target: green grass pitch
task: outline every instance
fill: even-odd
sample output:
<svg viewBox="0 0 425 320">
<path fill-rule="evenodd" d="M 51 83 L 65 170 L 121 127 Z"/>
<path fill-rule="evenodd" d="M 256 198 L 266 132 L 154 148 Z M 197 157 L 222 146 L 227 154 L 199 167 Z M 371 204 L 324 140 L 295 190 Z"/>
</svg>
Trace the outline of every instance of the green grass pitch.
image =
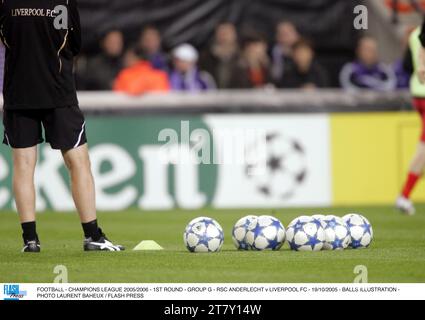
<svg viewBox="0 0 425 320">
<path fill-rule="evenodd" d="M 56 276 L 53 272 L 55 265 L 65 265 L 69 272 L 69 281 L 75 283 L 244 283 L 304 283 L 308 282 L 323 283 L 351 283 L 356 276 L 353 271 L 358 264 L 368 267 L 369 282 L 382 283 L 402 283 L 425 282 L 425 205 L 419 205 L 416 217 L 405 217 L 398 214 L 390 207 L 363 207 L 356 210 L 369 218 L 375 230 L 375 240 L 370 249 L 338 252 L 299 253 L 290 251 L 287 245 L 279 252 L 239 252 L 234 249 L 231 237 L 232 226 L 240 218 L 248 214 L 273 214 L 286 225 L 298 215 L 321 213 L 343 215 L 353 210 L 344 208 L 324 209 L 242 210 L 208 210 L 186 212 L 181 210 L 166 212 L 144 212 L 135 210 L 113 213 L 99 213 L 99 219 L 108 236 L 115 241 L 127 246 L 128 250 L 120 253 L 82 253 L 82 233 L 76 214 L 46 213 L 39 214 L 38 230 L 42 243 L 42 253 L 38 255 L 25 255 L 20 253 L 21 245 L 20 230 L 16 214 L 9 212 L 0 212 L 0 283 L 20 282 L 52 283 Z M 190 254 L 183 245 L 182 234 L 187 223 L 197 216 L 207 216 L 217 219 L 225 230 L 225 244 L 222 252 L 215 254 Z M 166 249 L 160 252 L 135 252 L 130 250 L 142 240 L 155 240 Z"/>
</svg>

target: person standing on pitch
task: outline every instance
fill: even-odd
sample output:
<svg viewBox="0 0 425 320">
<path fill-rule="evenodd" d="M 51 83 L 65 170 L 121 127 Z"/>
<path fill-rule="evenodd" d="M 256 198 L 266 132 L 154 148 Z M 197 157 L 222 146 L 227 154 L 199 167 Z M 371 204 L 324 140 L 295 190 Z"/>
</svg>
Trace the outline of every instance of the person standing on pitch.
<svg viewBox="0 0 425 320">
<path fill-rule="evenodd" d="M 124 248 L 110 242 L 97 225 L 94 182 L 90 166 L 86 136 L 85 119 L 78 105 L 73 72 L 73 59 L 79 53 L 81 46 L 81 29 L 76 0 L 0 0 L 0 37 L 6 48 L 3 119 L 4 129 L 4 143 L 12 148 L 13 164 L 13 189 L 17 208 L 22 226 L 24 243 L 23 252 L 40 252 L 40 242 L 36 231 L 35 194 L 34 176 L 37 159 L 37 145 L 43 142 L 42 128 L 44 128 L 45 138 L 52 148 L 61 151 L 66 165 L 70 173 L 73 199 L 80 216 L 85 237 L 83 247 L 85 251 L 120 251 Z"/>
<path fill-rule="evenodd" d="M 410 89 L 413 99 L 413 103 L 421 118 L 422 124 L 422 131 L 419 145 L 418 146 L 416 154 L 411 164 L 407 178 L 401 194 L 397 200 L 396 207 L 403 213 L 409 215 L 415 215 L 415 207 L 410 199 L 412 192 L 423 174 L 425 167 L 425 20 L 423 26 L 415 29 L 412 33 L 409 40 L 409 48 L 404 63 L 406 71 L 411 71 Z"/>
</svg>

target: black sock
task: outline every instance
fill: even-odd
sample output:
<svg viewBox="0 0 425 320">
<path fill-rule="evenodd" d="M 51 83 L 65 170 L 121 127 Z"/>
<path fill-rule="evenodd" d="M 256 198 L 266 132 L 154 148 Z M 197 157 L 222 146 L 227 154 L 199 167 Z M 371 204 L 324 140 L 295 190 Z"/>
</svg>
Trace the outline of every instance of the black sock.
<svg viewBox="0 0 425 320">
<path fill-rule="evenodd" d="M 84 234 L 86 238 L 90 238 L 95 241 L 99 240 L 101 237 L 102 236 L 99 228 L 97 222 L 97 220 L 93 220 L 93 221 L 86 223 L 82 223 L 83 231 L 84 229 Z"/>
<path fill-rule="evenodd" d="M 31 241 L 36 240 L 37 238 L 36 227 L 36 223 L 34 220 L 33 222 L 29 222 L 23 223 L 21 224 L 23 232 L 23 236 L 24 240 Z"/>
</svg>

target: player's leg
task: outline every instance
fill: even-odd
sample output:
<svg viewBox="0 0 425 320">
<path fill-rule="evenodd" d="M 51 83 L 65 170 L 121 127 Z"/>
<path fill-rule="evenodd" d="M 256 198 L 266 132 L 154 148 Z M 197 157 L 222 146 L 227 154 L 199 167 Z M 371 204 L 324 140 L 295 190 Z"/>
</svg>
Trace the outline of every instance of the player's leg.
<svg viewBox="0 0 425 320">
<path fill-rule="evenodd" d="M 3 116 L 3 122 L 5 130 L 3 143 L 12 148 L 13 171 L 13 189 L 15 201 L 23 233 L 24 247 L 22 252 L 40 252 L 40 244 L 36 229 L 36 199 L 34 181 L 34 177 L 37 158 L 37 145 L 43 141 L 42 136 L 40 120 L 36 111 L 9 111 L 5 110 Z"/>
<path fill-rule="evenodd" d="M 413 160 L 401 194 L 397 201 L 397 208 L 402 212 L 409 215 L 415 215 L 415 210 L 414 206 L 410 198 L 412 193 L 415 187 L 422 176 L 425 165 L 425 143 L 421 142 L 418 147 L 416 154 Z"/>
<path fill-rule="evenodd" d="M 21 149 L 13 149 L 13 189 L 15 201 L 23 232 L 24 247 L 22 252 L 40 252 L 40 245 L 36 229 L 36 211 L 35 213 L 36 199 L 34 181 L 34 177 L 37 158 L 37 146 Z"/>
<path fill-rule="evenodd" d="M 94 180 L 92 175 L 89 157 L 87 147 L 87 143 L 77 148 L 64 151 L 62 151 L 63 158 L 70 174 L 71 186 L 73 199 L 82 223 L 86 224 L 96 220 L 96 209 Z"/>
<path fill-rule="evenodd" d="M 34 177 L 37 158 L 37 146 L 21 149 L 13 149 L 12 153 L 13 157 L 13 191 L 17 209 L 21 223 L 28 223 L 36 221 L 35 204 L 35 194 Z"/>
<path fill-rule="evenodd" d="M 87 143 L 73 149 L 62 151 L 63 157 L 70 174 L 72 194 L 82 225 L 85 237 L 84 246 L 84 251 L 121 251 L 125 249 L 121 246 L 112 244 L 106 237 L 98 226 L 96 214 L 95 191 L 94 179 L 92 175 L 88 150 Z"/>
<path fill-rule="evenodd" d="M 419 144 L 415 155 L 410 166 L 408 174 L 401 195 L 397 200 L 396 207 L 402 212 L 406 214 L 411 215 L 415 214 L 415 209 L 413 204 L 410 198 L 412 193 L 418 182 L 422 176 L 425 168 L 425 99 L 415 99 L 414 102 L 416 108 L 419 112 L 421 117 L 422 123 L 422 131 L 421 140 Z"/>
<path fill-rule="evenodd" d="M 425 142 L 420 142 L 417 148 L 417 150 L 413 160 L 412 161 L 407 179 L 402 194 L 404 197 L 409 199 L 417 183 L 420 179 L 423 173 L 425 166 Z"/>
<path fill-rule="evenodd" d="M 75 205 L 80 217 L 85 238 L 84 243 L 84 250 L 89 251 L 120 251 L 125 249 L 121 246 L 112 244 L 106 237 L 98 226 L 96 211 L 95 188 L 94 180 L 92 175 L 86 137 L 84 117 L 78 107 L 70 107 L 56 109 L 49 112 L 43 120 L 43 124 L 46 132 L 46 139 L 51 145 L 53 149 L 61 150 L 65 163 L 70 175 L 72 194 Z"/>
</svg>

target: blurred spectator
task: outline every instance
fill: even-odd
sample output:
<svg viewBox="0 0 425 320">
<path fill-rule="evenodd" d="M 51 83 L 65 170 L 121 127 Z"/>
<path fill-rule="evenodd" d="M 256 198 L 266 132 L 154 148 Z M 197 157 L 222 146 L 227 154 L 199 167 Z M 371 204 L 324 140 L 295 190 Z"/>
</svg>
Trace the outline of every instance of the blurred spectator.
<svg viewBox="0 0 425 320">
<path fill-rule="evenodd" d="M 313 49 L 309 42 L 305 40 L 298 40 L 293 47 L 292 51 L 293 51 L 292 55 L 294 63 L 287 67 L 279 84 L 279 87 L 284 88 L 300 88 L 305 89 L 324 88 L 329 86 L 329 78 L 326 71 L 315 59 L 315 54 Z"/>
<path fill-rule="evenodd" d="M 218 88 L 223 89 L 229 88 L 231 84 L 232 75 L 235 71 L 235 67 L 239 59 L 239 48 L 237 31 L 234 25 L 230 23 L 222 23 L 216 28 L 214 40 L 212 45 L 202 56 L 200 63 L 201 68 L 211 74 L 215 80 Z"/>
<path fill-rule="evenodd" d="M 147 58 L 155 69 L 167 71 L 168 67 L 167 57 L 165 53 L 162 52 L 162 42 L 161 35 L 158 29 L 152 26 L 148 26 L 141 32 L 138 45 L 138 53 L 140 53 L 142 57 Z"/>
<path fill-rule="evenodd" d="M 399 59 L 394 63 L 393 68 L 395 74 L 396 80 L 396 88 L 399 89 L 404 89 L 409 88 L 410 82 L 410 75 L 407 70 L 405 70 L 403 59 Z"/>
<path fill-rule="evenodd" d="M 295 25 L 290 22 L 285 21 L 278 24 L 276 30 L 276 43 L 272 49 L 271 55 L 272 59 L 272 76 L 274 81 L 279 82 L 282 78 L 284 70 L 287 66 L 290 67 L 292 63 L 292 50 L 294 46 L 301 38 L 299 33 Z"/>
<path fill-rule="evenodd" d="M 88 60 L 85 71 L 85 75 L 80 77 L 84 80 L 82 85 L 85 90 L 112 90 L 114 80 L 122 68 L 123 67 L 122 58 L 124 47 L 124 43 L 123 34 L 119 31 L 114 30 L 107 33 L 101 42 L 101 46 L 102 52 L 98 55 Z"/>
<path fill-rule="evenodd" d="M 396 61 L 393 65 L 393 70 L 395 74 L 397 81 L 396 89 L 404 89 L 409 88 L 410 84 L 410 78 L 413 71 L 413 66 L 408 65 L 406 70 L 406 67 L 404 57 Z M 403 38 L 401 42 L 401 46 L 403 47 L 405 52 L 409 50 L 409 41 L 411 33 L 416 29 L 413 27 L 408 29 Z M 412 63 L 409 53 L 409 61 L 411 65 Z"/>
<path fill-rule="evenodd" d="M 380 91 L 389 91 L 395 89 L 397 82 L 396 77 L 392 69 L 379 61 L 378 46 L 376 40 L 370 37 L 364 37 L 358 42 L 357 55 L 357 61 L 345 65 L 342 70 L 340 76 L 340 81 L 343 88 L 348 90 L 369 89 Z"/>
<path fill-rule="evenodd" d="M 199 55 L 196 49 L 191 44 L 182 44 L 173 50 L 172 54 L 173 62 L 173 69 L 170 74 L 170 82 L 173 90 L 181 91 L 196 92 L 208 90 L 217 88 L 211 75 L 206 72 L 200 71 L 197 65 Z"/>
<path fill-rule="evenodd" d="M 246 89 L 259 88 L 269 85 L 271 82 L 271 77 L 269 72 L 270 68 L 270 61 L 267 52 L 267 42 L 260 35 L 251 34 L 245 38 L 241 58 L 237 66 L 237 70 L 233 74 L 231 85 L 232 88 Z"/>
<path fill-rule="evenodd" d="M 154 69 L 146 57 L 145 59 L 139 57 L 134 48 L 130 48 L 125 55 L 125 69 L 119 73 L 114 85 L 114 91 L 126 93 L 132 95 L 138 95 L 150 92 L 164 92 L 169 91 L 170 87 L 167 74 L 163 71 Z"/>
</svg>

